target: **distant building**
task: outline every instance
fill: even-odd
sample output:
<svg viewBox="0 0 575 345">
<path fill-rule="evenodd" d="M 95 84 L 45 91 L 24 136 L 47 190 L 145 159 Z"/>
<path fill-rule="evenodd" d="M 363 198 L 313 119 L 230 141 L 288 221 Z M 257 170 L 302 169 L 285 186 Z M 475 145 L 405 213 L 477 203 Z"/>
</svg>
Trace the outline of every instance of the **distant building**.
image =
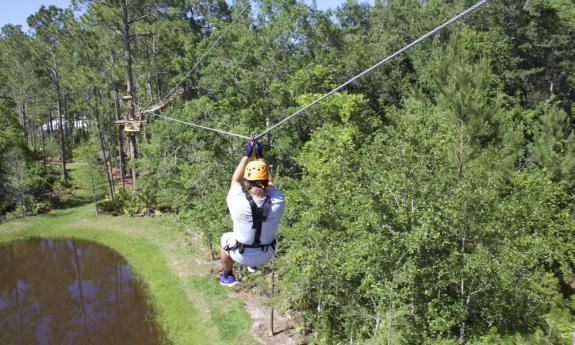
<svg viewBox="0 0 575 345">
<path fill-rule="evenodd" d="M 73 128 L 78 129 L 87 129 L 88 127 L 88 123 L 86 119 L 78 119 L 80 120 L 75 120 L 73 124 Z M 50 122 L 45 122 L 47 123 L 42 124 L 40 128 L 41 131 L 46 132 L 50 130 Z M 53 119 L 51 122 L 53 130 L 59 130 L 59 122 L 57 119 Z M 67 127 L 67 123 L 66 119 L 62 119 L 63 124 L 65 128 Z"/>
</svg>

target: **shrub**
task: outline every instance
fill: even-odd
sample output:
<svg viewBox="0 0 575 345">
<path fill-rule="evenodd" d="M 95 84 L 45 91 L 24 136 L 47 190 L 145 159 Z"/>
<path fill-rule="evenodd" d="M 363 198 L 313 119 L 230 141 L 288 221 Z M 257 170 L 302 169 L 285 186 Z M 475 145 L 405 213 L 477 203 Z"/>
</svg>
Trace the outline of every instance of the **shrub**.
<svg viewBox="0 0 575 345">
<path fill-rule="evenodd" d="M 117 200 L 104 199 L 102 200 L 97 201 L 97 207 L 100 213 L 109 214 L 115 216 L 122 214 L 122 207 L 121 203 Z"/>
<path fill-rule="evenodd" d="M 128 216 L 141 215 L 150 215 L 155 213 L 155 210 L 147 204 L 148 198 L 146 194 L 135 193 L 123 188 L 121 188 L 116 192 L 114 200 L 107 199 L 101 200 L 97 202 L 98 208 L 100 212 L 113 215 L 118 215 L 123 214 Z"/>
<path fill-rule="evenodd" d="M 13 219 L 22 218 L 28 216 L 34 216 L 40 214 L 46 213 L 51 210 L 51 205 L 45 202 L 39 201 L 31 197 L 26 197 L 21 201 L 17 203 L 15 209 L 11 212 L 7 214 L 7 219 Z"/>
<path fill-rule="evenodd" d="M 24 189 L 28 192 L 26 193 L 37 196 L 52 191 L 59 181 L 59 172 L 54 166 L 43 166 L 40 164 L 29 164 L 23 172 Z"/>
</svg>

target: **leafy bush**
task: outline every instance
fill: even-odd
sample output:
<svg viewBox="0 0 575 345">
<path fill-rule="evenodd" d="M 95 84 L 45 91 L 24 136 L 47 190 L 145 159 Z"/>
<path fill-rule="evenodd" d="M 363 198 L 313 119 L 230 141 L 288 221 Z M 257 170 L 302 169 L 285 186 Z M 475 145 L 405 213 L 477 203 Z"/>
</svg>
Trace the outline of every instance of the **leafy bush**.
<svg viewBox="0 0 575 345">
<path fill-rule="evenodd" d="M 130 216 L 143 213 L 145 207 L 141 204 L 137 193 L 133 193 L 127 189 L 121 188 L 116 194 L 116 198 L 117 202 L 121 205 L 123 214 Z"/>
<path fill-rule="evenodd" d="M 23 171 L 23 179 L 25 188 L 28 194 L 39 196 L 44 193 L 52 191 L 59 181 L 59 171 L 53 166 L 43 166 L 39 164 L 31 164 Z"/>
<path fill-rule="evenodd" d="M 51 210 L 51 205 L 45 202 L 39 201 L 31 197 L 27 197 L 16 204 L 15 210 L 7 214 L 7 219 L 14 219 L 21 218 L 29 216 L 33 216 L 41 214 L 46 213 Z"/>
<path fill-rule="evenodd" d="M 106 199 L 98 201 L 97 204 L 98 208 L 102 213 L 114 215 L 119 215 L 121 214 L 129 216 L 142 215 L 149 215 L 156 214 L 155 210 L 148 202 L 152 200 L 151 196 L 145 193 L 132 192 L 124 188 L 121 188 L 116 192 L 114 200 Z"/>
<path fill-rule="evenodd" d="M 100 213 L 109 214 L 116 216 L 122 214 L 122 206 L 119 202 L 118 200 L 102 199 L 104 200 L 100 200 L 96 203 L 98 209 Z"/>
</svg>

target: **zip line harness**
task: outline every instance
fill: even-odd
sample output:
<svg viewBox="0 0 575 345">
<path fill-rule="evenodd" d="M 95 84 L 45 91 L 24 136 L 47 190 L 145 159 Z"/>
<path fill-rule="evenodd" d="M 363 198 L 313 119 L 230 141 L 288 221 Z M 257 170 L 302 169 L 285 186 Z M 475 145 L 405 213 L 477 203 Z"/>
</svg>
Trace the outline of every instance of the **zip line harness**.
<svg viewBox="0 0 575 345">
<path fill-rule="evenodd" d="M 271 246 L 275 251 L 276 240 L 274 239 L 271 243 L 265 244 L 261 244 L 260 239 L 262 230 L 263 222 L 267 221 L 267 219 L 271 206 L 271 200 L 269 196 L 266 196 L 265 200 L 262 206 L 258 207 L 252 196 L 248 193 L 246 193 L 246 198 L 250 205 L 252 216 L 252 230 L 255 230 L 254 239 L 252 244 L 245 244 L 237 241 L 233 246 L 225 245 L 224 250 L 228 252 L 239 248 L 239 253 L 243 255 L 245 248 L 260 248 L 263 252 L 267 252 Z"/>
</svg>

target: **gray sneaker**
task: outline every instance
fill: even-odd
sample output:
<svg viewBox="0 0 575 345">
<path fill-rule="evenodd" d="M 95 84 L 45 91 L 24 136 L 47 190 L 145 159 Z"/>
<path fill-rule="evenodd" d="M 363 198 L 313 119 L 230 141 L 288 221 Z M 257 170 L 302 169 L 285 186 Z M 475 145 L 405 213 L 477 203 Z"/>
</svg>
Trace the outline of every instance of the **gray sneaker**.
<svg viewBox="0 0 575 345">
<path fill-rule="evenodd" d="M 251 273 L 255 273 L 257 270 L 257 266 L 247 266 L 247 271 Z"/>
</svg>

